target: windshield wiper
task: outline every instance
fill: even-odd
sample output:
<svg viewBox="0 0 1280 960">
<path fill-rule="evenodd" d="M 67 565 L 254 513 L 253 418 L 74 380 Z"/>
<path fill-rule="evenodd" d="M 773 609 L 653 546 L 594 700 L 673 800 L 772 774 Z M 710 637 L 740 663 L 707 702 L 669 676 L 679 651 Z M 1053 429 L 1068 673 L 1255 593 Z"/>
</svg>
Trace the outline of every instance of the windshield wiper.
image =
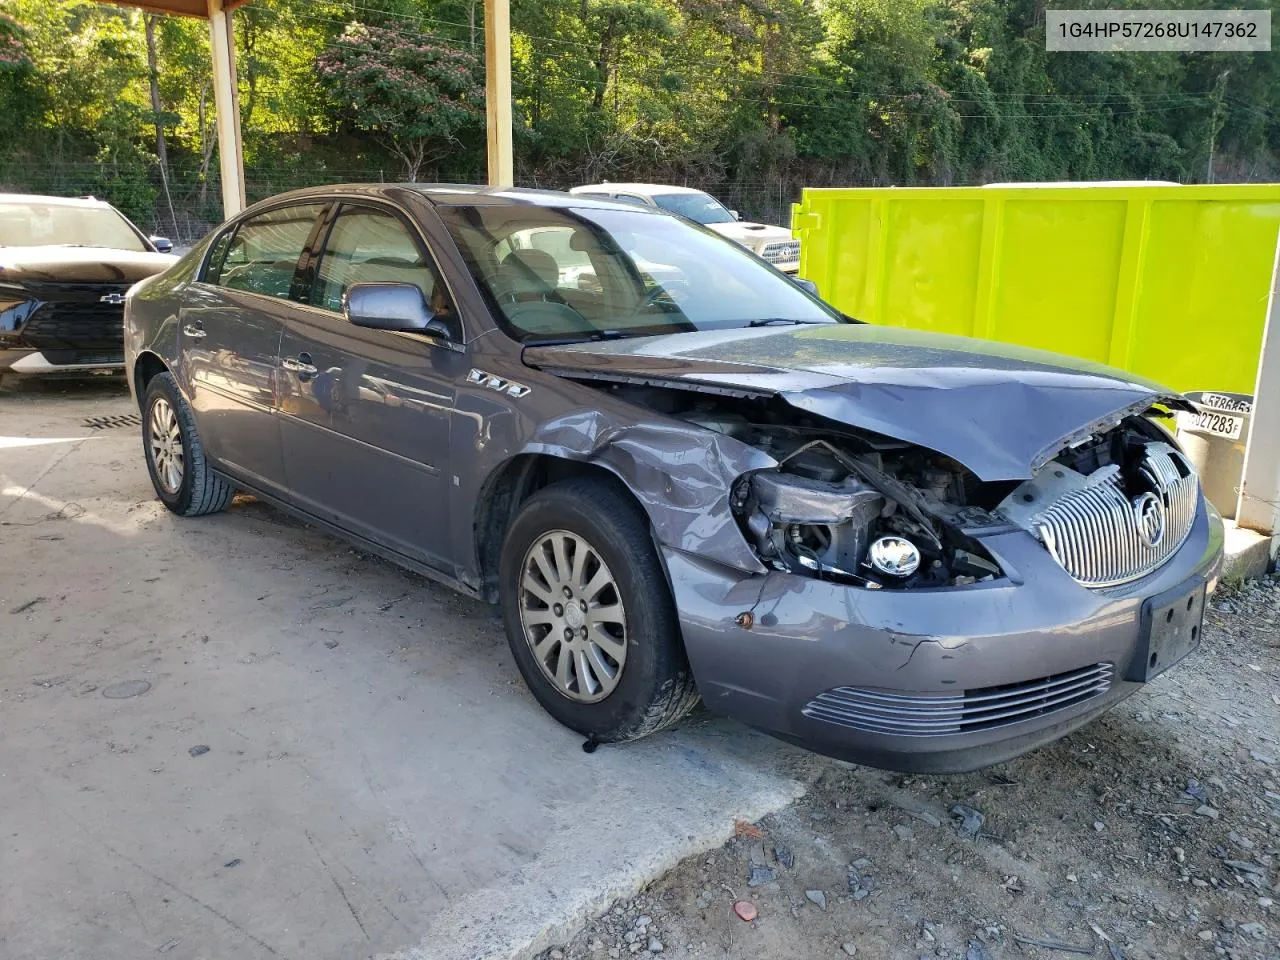
<svg viewBox="0 0 1280 960">
<path fill-rule="evenodd" d="M 601 330 L 575 337 L 530 340 L 525 342 L 525 346 L 564 345 L 579 343 L 622 339 L 629 335 L 615 329 Z"/>
<path fill-rule="evenodd" d="M 802 325 L 819 324 L 827 322 L 819 320 L 800 320 L 792 318 L 780 317 L 765 318 L 752 320 L 745 325 L 751 328 L 783 323 L 795 325 Z"/>
</svg>

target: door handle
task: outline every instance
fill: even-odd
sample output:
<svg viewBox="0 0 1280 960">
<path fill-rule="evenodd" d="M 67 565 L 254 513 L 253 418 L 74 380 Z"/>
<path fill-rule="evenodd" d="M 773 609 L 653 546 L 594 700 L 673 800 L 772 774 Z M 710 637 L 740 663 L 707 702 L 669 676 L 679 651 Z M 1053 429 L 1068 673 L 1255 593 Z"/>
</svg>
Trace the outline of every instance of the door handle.
<svg viewBox="0 0 1280 960">
<path fill-rule="evenodd" d="M 188 337 L 195 339 L 203 338 L 208 334 L 199 323 L 188 323 L 182 328 L 182 332 Z"/>
<path fill-rule="evenodd" d="M 318 373 L 318 369 L 311 361 L 310 354 L 302 353 L 296 358 L 290 357 L 282 359 L 282 366 L 286 369 L 297 374 L 300 379 L 308 379 Z"/>
</svg>

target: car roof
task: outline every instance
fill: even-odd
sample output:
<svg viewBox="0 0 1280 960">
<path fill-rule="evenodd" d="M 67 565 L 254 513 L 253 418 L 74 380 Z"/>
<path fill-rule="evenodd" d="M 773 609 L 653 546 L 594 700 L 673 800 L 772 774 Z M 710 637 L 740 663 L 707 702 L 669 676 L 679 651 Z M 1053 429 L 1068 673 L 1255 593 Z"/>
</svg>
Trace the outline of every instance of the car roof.
<svg viewBox="0 0 1280 960">
<path fill-rule="evenodd" d="M 608 190 L 618 192 L 628 192 L 648 196 L 667 194 L 705 194 L 705 191 L 685 186 L 680 186 L 630 182 L 624 183 L 615 183 L 605 182 L 600 184 L 579 186 L 571 189 L 570 193 L 577 194 L 581 192 L 597 190 Z"/>
<path fill-rule="evenodd" d="M 637 210 L 636 206 L 603 198 L 576 196 L 562 191 L 467 184 L 417 183 L 342 183 L 300 189 L 272 196 L 251 208 L 291 201 L 302 201 L 332 197 L 381 197 L 394 200 L 405 193 L 417 193 L 437 206 L 530 206 L 552 208 L 589 208 Z"/>
<path fill-rule="evenodd" d="M 97 208 L 111 207 L 108 202 L 89 197 L 74 198 L 41 195 L 10 193 L 0 193 L 0 203 L 7 204 L 39 204 L 74 207 Z"/>
</svg>

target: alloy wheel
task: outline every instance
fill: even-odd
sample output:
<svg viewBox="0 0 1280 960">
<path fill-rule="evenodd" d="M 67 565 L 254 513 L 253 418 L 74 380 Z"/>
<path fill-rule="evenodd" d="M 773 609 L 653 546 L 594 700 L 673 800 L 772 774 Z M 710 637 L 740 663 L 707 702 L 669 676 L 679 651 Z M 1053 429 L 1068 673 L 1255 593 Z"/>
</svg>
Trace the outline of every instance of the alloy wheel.
<svg viewBox="0 0 1280 960">
<path fill-rule="evenodd" d="M 149 443 L 157 481 L 167 494 L 176 495 L 181 487 L 184 471 L 184 454 L 180 426 L 175 412 L 170 402 L 163 397 L 156 397 L 152 403 L 149 421 Z"/>
<path fill-rule="evenodd" d="M 522 563 L 519 590 L 519 610 L 524 636 L 542 673 L 562 696 L 579 703 L 595 703 L 605 698 L 616 688 L 625 665 L 627 646 L 626 617 L 621 595 L 611 571 L 596 550 L 583 537 L 562 529 L 543 534 L 529 548 Z"/>
</svg>

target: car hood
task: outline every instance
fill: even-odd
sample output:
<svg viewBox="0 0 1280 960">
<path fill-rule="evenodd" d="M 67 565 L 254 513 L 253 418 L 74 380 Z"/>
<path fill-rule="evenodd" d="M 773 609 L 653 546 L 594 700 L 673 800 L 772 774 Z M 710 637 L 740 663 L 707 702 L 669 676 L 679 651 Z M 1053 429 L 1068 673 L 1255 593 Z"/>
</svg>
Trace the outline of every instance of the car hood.
<svg viewBox="0 0 1280 960">
<path fill-rule="evenodd" d="M 529 346 L 523 353 L 526 364 L 569 377 L 676 386 L 691 390 L 749 396 L 775 396 L 801 411 L 933 449 L 957 460 L 985 481 L 1027 479 L 1074 438 L 1158 403 L 1179 409 L 1193 409 L 1184 398 L 1157 383 L 1102 365 L 1014 345 L 862 324 L 818 324 L 696 332 L 570 345 Z"/>
<path fill-rule="evenodd" d="M 731 240 L 753 248 L 763 243 L 789 240 L 793 239 L 791 231 L 783 227 L 743 221 L 733 221 L 731 222 L 709 224 L 708 228 Z"/>
<path fill-rule="evenodd" d="M 45 282 L 109 282 L 132 283 L 163 271 L 178 260 L 174 256 L 156 253 L 95 247 L 32 246 L 28 247 L 0 247 L 0 282 L 30 280 Z"/>
</svg>

